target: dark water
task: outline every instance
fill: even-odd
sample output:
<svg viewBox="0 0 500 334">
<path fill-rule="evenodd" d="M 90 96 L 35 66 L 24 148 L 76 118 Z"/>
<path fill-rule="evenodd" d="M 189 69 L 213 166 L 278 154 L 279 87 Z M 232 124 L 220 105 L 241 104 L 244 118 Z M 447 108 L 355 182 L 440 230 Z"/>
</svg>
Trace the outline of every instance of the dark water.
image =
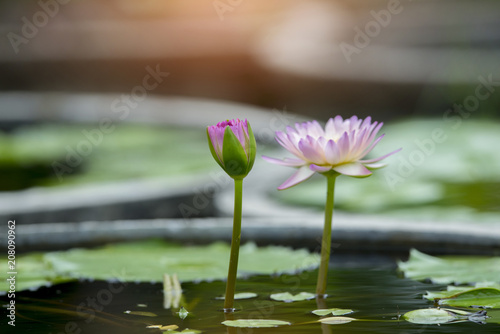
<svg viewBox="0 0 500 334">
<path fill-rule="evenodd" d="M 421 297 L 426 290 L 438 290 L 441 286 L 401 278 L 392 267 L 339 269 L 330 271 L 328 289 L 329 296 L 321 307 L 352 309 L 356 311 L 348 316 L 362 320 L 340 325 L 325 325 L 315 322 L 319 317 L 309 312 L 318 308 L 316 300 L 288 303 L 270 301 L 269 294 L 280 292 L 314 292 L 317 271 L 272 277 L 260 276 L 239 280 L 237 287 L 238 292 L 249 291 L 258 293 L 258 298 L 236 301 L 237 312 L 233 316 L 237 319 L 259 318 L 283 320 L 291 322 L 291 326 L 267 329 L 229 329 L 220 324 L 224 319 L 224 314 L 220 311 L 224 302 L 214 298 L 224 293 L 225 282 L 214 282 L 186 283 L 182 285 L 184 292 L 181 303 L 191 313 L 182 321 L 174 310 L 163 309 L 162 284 L 136 283 L 82 282 L 63 284 L 33 292 L 16 293 L 17 314 L 15 327 L 8 326 L 4 307 L 2 311 L 1 333 L 98 333 L 162 333 L 156 329 L 146 329 L 147 324 L 178 325 L 180 330 L 187 328 L 203 330 L 204 333 L 400 333 L 500 333 L 500 325 L 493 324 L 457 323 L 441 325 L 416 325 L 398 319 L 398 315 L 414 309 L 430 307 L 431 303 Z M 125 314 L 127 310 L 155 313 L 156 317 Z M 6 296 L 0 299 L 5 304 Z"/>
</svg>

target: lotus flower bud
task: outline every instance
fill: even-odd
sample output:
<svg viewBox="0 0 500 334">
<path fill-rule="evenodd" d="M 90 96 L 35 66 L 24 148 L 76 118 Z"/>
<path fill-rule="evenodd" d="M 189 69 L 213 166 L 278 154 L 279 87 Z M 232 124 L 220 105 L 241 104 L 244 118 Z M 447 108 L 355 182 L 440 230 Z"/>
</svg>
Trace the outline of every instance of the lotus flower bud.
<svg viewBox="0 0 500 334">
<path fill-rule="evenodd" d="M 242 121 L 238 119 L 217 123 L 216 125 L 207 127 L 207 136 L 210 150 L 215 160 L 226 172 L 232 179 L 243 179 L 249 173 L 253 166 L 256 154 L 256 141 L 250 126 L 247 120 Z"/>
</svg>

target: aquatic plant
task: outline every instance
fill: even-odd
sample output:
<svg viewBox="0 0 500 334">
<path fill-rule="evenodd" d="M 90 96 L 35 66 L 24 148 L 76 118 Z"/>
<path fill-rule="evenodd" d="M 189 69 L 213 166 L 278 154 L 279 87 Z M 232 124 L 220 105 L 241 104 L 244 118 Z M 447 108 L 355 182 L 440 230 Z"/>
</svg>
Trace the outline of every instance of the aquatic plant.
<svg viewBox="0 0 500 334">
<path fill-rule="evenodd" d="M 340 115 L 329 119 L 324 128 L 316 121 L 297 123 L 294 128 L 288 126 L 285 132 L 276 132 L 276 141 L 296 157 L 281 160 L 263 156 L 266 161 L 276 164 L 298 168 L 294 174 L 278 187 L 279 190 L 287 189 L 308 179 L 315 173 L 319 173 L 327 177 L 327 198 L 325 208 L 325 220 L 322 240 L 321 259 L 316 292 L 319 297 L 325 295 L 328 266 L 330 255 L 332 222 L 334 202 L 334 189 L 337 176 L 344 175 L 355 177 L 367 177 L 372 175 L 372 169 L 382 168 L 386 165 L 379 162 L 400 150 L 396 150 L 380 157 L 371 159 L 364 159 L 384 136 L 382 135 L 375 139 L 383 123 L 372 122 L 370 116 L 363 120 L 355 116 L 344 120 Z"/>
</svg>

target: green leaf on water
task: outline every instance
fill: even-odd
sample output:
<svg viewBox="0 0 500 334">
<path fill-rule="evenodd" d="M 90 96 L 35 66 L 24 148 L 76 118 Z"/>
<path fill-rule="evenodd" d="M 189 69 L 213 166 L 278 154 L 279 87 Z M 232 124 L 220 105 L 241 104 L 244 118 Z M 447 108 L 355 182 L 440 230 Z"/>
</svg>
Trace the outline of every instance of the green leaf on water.
<svg viewBox="0 0 500 334">
<path fill-rule="evenodd" d="M 441 324 L 453 321 L 458 319 L 458 316 L 454 314 L 443 309 L 433 308 L 427 309 L 421 309 L 415 310 L 408 312 L 403 315 L 403 319 L 409 322 L 419 324 Z"/>
<path fill-rule="evenodd" d="M 236 293 L 234 296 L 234 300 L 238 300 L 249 299 L 254 298 L 258 296 L 256 293 L 250 292 L 244 292 L 240 293 Z M 220 300 L 224 300 L 225 298 L 225 296 L 221 296 L 214 298 Z"/>
<path fill-rule="evenodd" d="M 500 257 L 472 256 L 450 256 L 436 257 L 428 255 L 413 249 L 410 252 L 410 256 L 408 262 L 398 262 L 399 269 L 404 272 L 405 276 L 412 279 L 419 280 L 429 279 L 433 282 L 438 284 L 461 283 L 474 283 L 479 282 L 500 283 Z"/>
<path fill-rule="evenodd" d="M 489 308 L 500 308 L 500 289 L 494 288 L 469 288 L 468 290 L 456 292 L 450 295 L 442 297 L 438 299 L 440 305 L 445 305 L 457 307 L 464 307 L 479 306 Z"/>
<path fill-rule="evenodd" d="M 439 324 L 453 322 L 469 321 L 483 324 L 489 318 L 485 310 L 481 310 L 476 312 L 469 312 L 464 310 L 444 308 L 430 308 L 428 309 L 420 309 L 408 312 L 403 315 L 403 319 L 413 323 L 422 324 Z"/>
<path fill-rule="evenodd" d="M 169 325 L 165 326 L 161 326 L 159 329 L 162 331 L 167 331 L 171 332 L 179 328 L 177 325 Z"/>
<path fill-rule="evenodd" d="M 283 292 L 285 293 L 276 293 L 271 295 L 270 298 L 277 301 L 281 301 L 289 303 L 291 302 L 309 300 L 315 298 L 315 294 L 306 292 L 301 292 L 295 295 L 292 295 L 292 294 L 288 292 Z"/>
<path fill-rule="evenodd" d="M 425 298 L 429 300 L 435 300 L 448 297 L 456 294 L 460 292 L 466 291 L 475 287 L 465 286 L 459 286 L 449 285 L 451 286 L 447 286 L 447 290 L 439 291 L 428 291 L 422 296 Z"/>
<path fill-rule="evenodd" d="M 145 328 L 150 329 L 158 329 L 161 331 L 168 332 L 166 333 L 173 334 L 179 333 L 188 334 L 198 334 L 203 332 L 199 330 L 191 329 L 187 328 L 181 331 L 179 331 L 175 330 L 179 328 L 179 326 L 175 325 L 150 325 Z"/>
<path fill-rule="evenodd" d="M 329 309 L 320 309 L 312 311 L 313 314 L 320 316 L 324 316 L 328 315 L 339 316 L 349 314 L 354 312 L 354 311 L 350 309 L 331 308 Z"/>
<path fill-rule="evenodd" d="M 177 273 L 180 281 L 224 279 L 226 277 L 230 247 L 224 243 L 216 243 L 206 246 L 194 246 L 188 247 L 156 240 L 112 245 L 93 250 L 78 249 L 62 252 L 47 254 L 56 271 L 61 271 L 78 276 L 104 280 L 117 278 L 124 281 L 161 281 L 164 273 Z M 245 244 L 240 249 L 240 262 L 238 274 L 268 274 L 299 269 L 305 269 L 313 263 L 317 264 L 317 257 L 304 250 L 295 251 L 284 247 L 274 247 L 259 248 L 252 244 Z M 72 266 L 66 271 L 68 264 Z"/>
<path fill-rule="evenodd" d="M 261 319 L 240 319 L 236 320 L 226 320 L 221 323 L 229 327 L 252 328 L 265 328 L 276 327 L 286 325 L 291 325 L 291 323 L 289 322 L 279 320 Z"/>
<path fill-rule="evenodd" d="M 17 291 L 50 283 L 57 283 L 82 278 L 107 280 L 154 282 L 161 282 L 165 273 L 172 274 L 176 272 L 180 281 L 191 281 L 225 279 L 227 270 L 230 246 L 224 243 L 216 243 L 204 246 L 186 246 L 165 242 L 161 240 L 149 240 L 137 242 L 114 244 L 95 249 L 73 249 L 68 251 L 52 252 L 44 254 L 26 255 L 20 256 L 16 259 L 19 264 L 19 271 L 25 273 L 16 277 L 16 285 Z M 270 274 L 294 272 L 314 268 L 319 264 L 319 255 L 310 253 L 306 250 L 293 250 L 287 247 L 273 246 L 260 248 L 251 242 L 240 247 L 240 262 L 238 274 L 243 277 L 252 274 Z M 9 291 L 7 281 L 0 281 L 0 291 Z M 7 272 L 7 261 L 2 261 L 0 267 L 1 272 Z"/>
<path fill-rule="evenodd" d="M 349 317 L 337 316 L 333 317 L 324 318 L 319 320 L 318 321 L 324 324 L 329 324 L 334 325 L 339 324 L 343 324 L 351 322 L 357 320 L 357 319 Z"/>
<path fill-rule="evenodd" d="M 6 279 L 0 280 L 0 291 L 8 292 L 10 288 L 10 281 L 7 281 L 12 275 L 15 279 L 15 290 L 20 291 L 30 289 L 36 289 L 43 286 L 49 286 L 55 284 L 62 283 L 74 280 L 74 278 L 68 277 L 65 275 L 61 275 L 53 271 L 44 261 L 44 255 L 41 253 L 34 253 L 26 255 L 17 255 L 15 262 L 15 270 L 8 269 L 8 261 L 0 261 L 0 269 L 2 273 L 12 272 L 23 273 L 19 274 L 7 275 Z"/>
</svg>

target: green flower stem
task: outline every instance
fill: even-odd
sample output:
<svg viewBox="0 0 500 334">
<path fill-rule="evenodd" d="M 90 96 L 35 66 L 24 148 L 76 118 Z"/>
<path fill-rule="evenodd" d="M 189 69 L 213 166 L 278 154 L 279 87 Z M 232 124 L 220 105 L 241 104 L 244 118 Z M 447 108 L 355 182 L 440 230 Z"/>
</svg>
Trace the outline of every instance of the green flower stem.
<svg viewBox="0 0 500 334">
<path fill-rule="evenodd" d="M 230 264 L 229 262 L 228 276 L 226 285 L 226 289 L 224 307 L 224 312 L 232 312 L 233 310 L 234 298 L 236 281 L 241 233 L 242 205 L 242 201 L 243 179 L 235 179 L 235 192 L 234 209 L 233 228 L 231 245 Z"/>
<path fill-rule="evenodd" d="M 321 256 L 321 260 L 318 274 L 318 278 L 316 290 L 316 294 L 320 297 L 323 297 L 325 294 L 327 282 L 327 277 L 331 246 L 332 221 L 334 204 L 334 193 L 335 181 L 338 174 L 329 174 L 325 175 L 328 181 L 327 184 L 327 196 L 325 208 L 325 215 L 324 228 L 322 238 Z"/>
</svg>

